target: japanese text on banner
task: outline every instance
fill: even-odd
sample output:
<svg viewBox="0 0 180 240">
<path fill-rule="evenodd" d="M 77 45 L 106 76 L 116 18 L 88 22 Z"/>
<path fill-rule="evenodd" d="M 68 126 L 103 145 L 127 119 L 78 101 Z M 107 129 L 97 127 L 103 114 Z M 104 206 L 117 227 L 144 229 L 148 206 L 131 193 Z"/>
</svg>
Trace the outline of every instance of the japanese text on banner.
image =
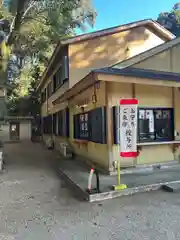
<svg viewBox="0 0 180 240">
<path fill-rule="evenodd" d="M 121 107 L 121 117 L 120 122 L 121 128 L 121 151 L 126 152 L 136 151 L 136 132 L 137 126 L 136 128 L 137 122 L 137 106 L 135 105 L 127 106 L 127 105 Z"/>
</svg>

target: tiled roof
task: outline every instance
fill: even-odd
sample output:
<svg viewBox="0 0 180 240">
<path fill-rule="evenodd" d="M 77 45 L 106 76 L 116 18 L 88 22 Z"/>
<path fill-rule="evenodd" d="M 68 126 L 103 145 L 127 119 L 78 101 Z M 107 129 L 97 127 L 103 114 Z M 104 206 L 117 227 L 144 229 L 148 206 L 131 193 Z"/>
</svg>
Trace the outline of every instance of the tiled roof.
<svg viewBox="0 0 180 240">
<path fill-rule="evenodd" d="M 109 68 L 105 68 L 97 69 L 93 70 L 93 72 L 100 73 L 117 75 L 128 76 L 143 78 L 147 78 L 157 80 L 155 79 L 168 80 L 173 81 L 180 82 L 180 73 L 178 73 L 159 71 L 146 69 L 132 68 L 130 67 L 122 69 L 107 67 Z"/>
</svg>

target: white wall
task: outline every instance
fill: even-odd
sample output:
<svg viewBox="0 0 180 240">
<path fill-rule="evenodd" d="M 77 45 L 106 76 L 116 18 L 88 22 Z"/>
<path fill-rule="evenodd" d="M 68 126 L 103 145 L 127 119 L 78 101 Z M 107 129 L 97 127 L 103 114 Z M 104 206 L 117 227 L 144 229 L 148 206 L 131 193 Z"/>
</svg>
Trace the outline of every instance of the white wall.
<svg viewBox="0 0 180 240">
<path fill-rule="evenodd" d="M 22 121 L 21 123 L 20 121 L 20 125 L 19 128 L 20 126 L 19 132 L 20 130 L 20 136 L 19 140 L 31 140 L 31 121 Z M 10 140 L 10 127 L 9 123 L 5 124 L 2 124 L 0 128 L 0 140 L 5 141 L 5 142 Z"/>
<path fill-rule="evenodd" d="M 1 124 L 0 131 L 0 140 L 5 141 L 9 141 L 10 140 L 9 136 L 10 138 L 9 131 L 9 124 L 3 124 L 2 126 Z"/>
<path fill-rule="evenodd" d="M 31 138 L 31 122 L 29 121 L 22 121 L 24 122 L 20 122 L 20 140 L 30 140 Z"/>
</svg>

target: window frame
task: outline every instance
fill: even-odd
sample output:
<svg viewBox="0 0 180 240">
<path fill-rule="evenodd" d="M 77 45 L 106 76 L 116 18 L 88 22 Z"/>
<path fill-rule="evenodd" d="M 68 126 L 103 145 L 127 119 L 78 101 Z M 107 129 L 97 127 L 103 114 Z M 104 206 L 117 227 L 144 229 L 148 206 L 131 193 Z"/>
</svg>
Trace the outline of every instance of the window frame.
<svg viewBox="0 0 180 240">
<path fill-rule="evenodd" d="M 53 125 L 52 119 L 52 115 L 48 115 L 44 117 L 43 118 L 43 134 L 51 135 L 52 133 L 52 123 Z"/>
<path fill-rule="evenodd" d="M 57 89 L 57 83 L 56 74 L 53 75 L 53 81 L 52 79 L 53 83 L 53 93 L 55 93 Z"/>
<path fill-rule="evenodd" d="M 67 77 L 65 78 L 63 78 L 63 74 L 66 70 L 67 69 L 69 68 L 68 58 L 65 54 L 65 56 L 63 56 L 60 62 L 61 64 L 54 74 L 53 77 L 53 85 L 52 90 L 53 88 L 53 93 L 57 91 L 60 87 L 64 85 L 64 83 L 68 81 L 69 72 L 68 74 L 67 72 Z"/>
<path fill-rule="evenodd" d="M 53 116 L 52 126 L 53 130 L 53 135 L 57 136 L 57 119 L 58 121 L 57 117 L 57 113 L 55 113 L 51 116 Z"/>
<path fill-rule="evenodd" d="M 73 119 L 74 131 L 73 138 L 77 140 L 82 140 L 89 141 L 100 144 L 106 144 L 107 142 L 106 115 L 106 107 L 104 106 L 100 107 L 98 107 L 94 109 L 92 109 L 88 111 L 83 112 L 73 115 Z M 93 126 L 94 128 L 98 127 L 96 125 L 97 118 L 101 117 L 101 121 L 102 120 L 100 128 L 99 128 L 101 132 L 100 133 L 101 135 L 99 139 L 96 134 L 96 131 L 93 130 Z M 82 121 L 80 120 L 82 114 L 84 116 L 84 120 Z M 87 126 L 87 131 L 86 128 L 82 129 L 82 124 L 84 124 L 84 127 Z M 87 120 L 85 119 L 86 113 L 88 116 Z M 101 113 L 101 115 L 98 114 Z"/>
<path fill-rule="evenodd" d="M 102 106 L 91 110 L 91 141 L 95 143 L 104 144 L 108 143 L 107 142 L 107 121 L 106 106 Z M 93 128 L 93 126 L 98 126 L 98 128 Z"/>
<path fill-rule="evenodd" d="M 63 84 L 61 80 L 61 70 L 62 66 L 60 66 L 57 70 L 53 76 L 53 93 L 57 91 Z"/>
<path fill-rule="evenodd" d="M 62 137 L 63 135 L 63 110 L 61 110 L 57 112 L 57 116 L 58 128 L 57 135 Z"/>
<path fill-rule="evenodd" d="M 62 109 L 56 113 L 57 115 L 57 136 L 64 137 L 69 137 L 69 127 L 70 129 L 69 122 L 69 109 L 67 108 L 63 109 Z"/>
<path fill-rule="evenodd" d="M 174 129 L 175 131 L 174 124 L 174 108 L 167 108 L 151 107 L 138 107 L 138 113 L 137 120 L 138 118 L 137 131 L 137 143 L 155 142 L 164 142 L 169 141 L 167 142 L 174 141 Z M 140 120 L 139 118 L 140 110 L 151 110 L 153 111 L 154 121 L 154 137 L 156 138 L 152 139 L 142 140 L 140 138 L 139 120 Z M 169 111 L 170 113 L 170 125 L 172 129 L 171 128 L 171 133 L 169 133 L 173 136 L 172 137 L 171 139 L 167 138 L 157 138 L 156 133 L 156 122 L 157 118 L 155 116 L 155 111 L 157 111 L 158 110 L 163 112 L 164 111 Z"/>
<path fill-rule="evenodd" d="M 52 96 L 53 92 L 53 81 L 50 81 L 47 86 L 47 97 L 48 99 Z"/>
<path fill-rule="evenodd" d="M 79 116 L 79 122 L 78 120 L 79 128 L 79 139 L 86 140 L 90 140 L 91 138 L 91 131 L 92 133 L 91 128 L 90 113 L 90 111 L 88 111 L 86 112 L 80 113 Z M 87 130 L 82 130 L 81 128 L 81 124 L 87 125 Z M 87 120 L 83 120 L 81 123 L 81 115 L 85 116 L 84 117 L 84 119 L 85 119 L 86 114 L 88 119 Z"/>
<path fill-rule="evenodd" d="M 46 101 L 47 95 L 47 89 L 45 88 L 41 93 L 41 103 L 44 103 Z"/>
<path fill-rule="evenodd" d="M 48 83 L 47 88 L 47 98 L 49 98 L 51 96 L 50 91 L 50 83 Z"/>
<path fill-rule="evenodd" d="M 74 136 L 73 134 L 74 139 L 84 140 L 91 141 L 92 133 L 92 131 L 91 126 L 92 128 L 91 119 L 91 111 L 88 111 L 80 113 L 74 115 L 73 118 L 74 132 Z M 83 115 L 84 115 L 84 118 L 86 114 L 88 115 L 88 119 L 87 121 L 83 121 L 83 123 L 86 123 L 88 128 L 88 130 L 82 130 L 81 127 L 80 116 Z M 83 132 L 86 131 L 87 133 L 87 135 L 82 134 L 82 132 Z M 77 124 L 77 126 L 74 125 Z"/>
</svg>

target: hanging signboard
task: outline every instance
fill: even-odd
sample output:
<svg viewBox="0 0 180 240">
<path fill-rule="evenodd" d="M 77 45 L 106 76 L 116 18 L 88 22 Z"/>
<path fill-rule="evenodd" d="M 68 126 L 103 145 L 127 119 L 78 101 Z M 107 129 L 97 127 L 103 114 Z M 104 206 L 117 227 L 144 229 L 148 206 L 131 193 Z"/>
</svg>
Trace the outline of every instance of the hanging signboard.
<svg viewBox="0 0 180 240">
<path fill-rule="evenodd" d="M 124 158 L 129 157 L 136 157 L 137 155 L 137 114 L 138 100 L 136 99 L 124 99 L 120 100 L 120 156 Z"/>
</svg>

